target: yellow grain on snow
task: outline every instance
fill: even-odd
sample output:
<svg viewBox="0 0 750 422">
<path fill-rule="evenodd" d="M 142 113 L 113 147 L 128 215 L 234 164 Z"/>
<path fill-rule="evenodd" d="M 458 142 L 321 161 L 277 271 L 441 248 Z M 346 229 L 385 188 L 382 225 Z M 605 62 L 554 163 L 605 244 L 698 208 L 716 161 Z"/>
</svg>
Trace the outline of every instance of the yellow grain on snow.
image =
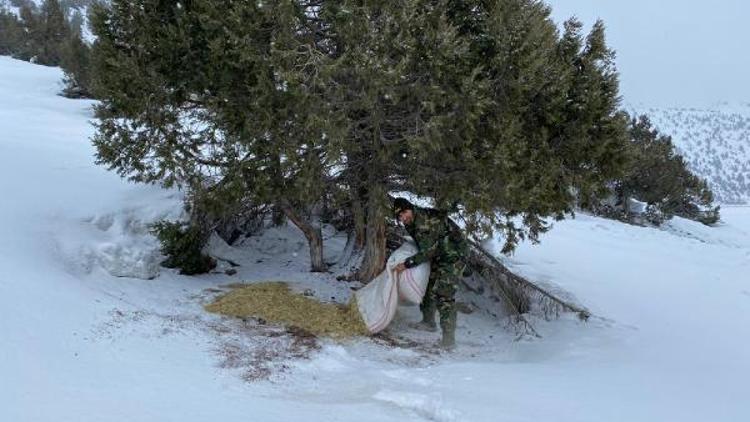
<svg viewBox="0 0 750 422">
<path fill-rule="evenodd" d="M 205 306 L 206 311 L 237 317 L 251 317 L 262 318 L 269 322 L 300 328 L 317 335 L 328 336 L 336 338 L 345 338 L 368 334 L 354 299 L 347 305 L 343 305 L 331 303 L 323 303 L 315 299 L 292 292 L 284 282 L 265 282 L 250 284 L 235 284 L 228 286 L 234 289 L 219 297 L 212 303 Z"/>
</svg>

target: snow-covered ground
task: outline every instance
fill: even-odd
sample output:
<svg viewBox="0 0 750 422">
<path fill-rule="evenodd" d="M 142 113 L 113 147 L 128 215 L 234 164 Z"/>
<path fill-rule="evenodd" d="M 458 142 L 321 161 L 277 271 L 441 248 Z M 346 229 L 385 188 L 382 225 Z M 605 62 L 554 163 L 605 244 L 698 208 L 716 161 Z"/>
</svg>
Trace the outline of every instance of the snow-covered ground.
<svg viewBox="0 0 750 422">
<path fill-rule="evenodd" d="M 433 353 L 430 348 L 393 346 L 383 339 L 314 344 L 273 327 L 206 315 L 201 306 L 231 281 L 288 280 L 298 289 L 312 289 L 319 298 L 345 301 L 350 288 L 330 275 L 309 274 L 304 239 L 292 228 L 272 229 L 223 252 L 242 264 L 234 277 L 219 273 L 189 278 L 155 266 L 159 259 L 156 242 L 147 234 L 147 223 L 160 219 L 180 216 L 180 193 L 127 183 L 93 163 L 90 102 L 69 100 L 56 96 L 61 71 L 0 57 L 0 368 L 0 421 L 296 421 L 542 421 L 750 421 L 747 386 L 750 366 L 750 207 L 723 208 L 723 224 L 713 229 L 678 218 L 661 230 L 637 227 L 584 215 L 558 224 L 537 246 L 523 245 L 508 262 L 515 270 L 566 295 L 592 310 L 595 316 L 585 324 L 567 316 L 552 322 L 534 321 L 543 338 L 516 341 L 503 323 L 480 312 L 459 316 L 458 349 L 455 353 Z M 430 343 L 438 334 L 415 334 L 405 324 L 418 316 L 415 308 L 403 309 L 390 334 Z M 342 239 L 329 231 L 327 246 L 333 256 Z"/>
</svg>

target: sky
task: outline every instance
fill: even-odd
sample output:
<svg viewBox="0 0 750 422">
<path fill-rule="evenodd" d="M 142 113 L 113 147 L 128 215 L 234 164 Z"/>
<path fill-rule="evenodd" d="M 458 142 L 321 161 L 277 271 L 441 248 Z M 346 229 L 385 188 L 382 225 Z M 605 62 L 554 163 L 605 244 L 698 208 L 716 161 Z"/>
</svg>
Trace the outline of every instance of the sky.
<svg viewBox="0 0 750 422">
<path fill-rule="evenodd" d="M 589 27 L 598 18 L 603 19 L 607 28 L 608 44 L 617 51 L 617 66 L 620 72 L 621 88 L 625 103 L 665 106 L 707 106 L 722 102 L 750 104 L 750 1 L 744 0 L 571 0 L 544 0 L 553 8 L 553 17 L 558 24 L 574 14 Z"/>
</svg>

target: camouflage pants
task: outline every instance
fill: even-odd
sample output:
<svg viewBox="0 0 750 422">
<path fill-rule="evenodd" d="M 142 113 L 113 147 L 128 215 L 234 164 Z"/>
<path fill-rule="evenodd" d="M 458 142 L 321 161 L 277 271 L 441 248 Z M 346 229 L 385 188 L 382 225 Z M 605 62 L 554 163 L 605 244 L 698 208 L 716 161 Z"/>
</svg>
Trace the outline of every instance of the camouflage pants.
<svg viewBox="0 0 750 422">
<path fill-rule="evenodd" d="M 431 271 L 425 295 L 420 305 L 424 321 L 434 324 L 435 320 L 435 312 L 439 313 L 441 326 L 445 329 L 449 325 L 454 325 L 448 329 L 454 329 L 456 312 L 455 301 L 455 296 L 460 278 L 463 272 L 464 264 L 460 262 L 452 264 L 435 265 L 433 270 Z"/>
</svg>

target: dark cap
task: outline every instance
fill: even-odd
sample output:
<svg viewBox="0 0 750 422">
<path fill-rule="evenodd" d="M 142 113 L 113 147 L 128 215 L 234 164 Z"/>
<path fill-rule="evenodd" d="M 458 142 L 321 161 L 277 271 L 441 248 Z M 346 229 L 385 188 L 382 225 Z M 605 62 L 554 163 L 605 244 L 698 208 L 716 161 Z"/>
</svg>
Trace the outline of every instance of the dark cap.
<svg viewBox="0 0 750 422">
<path fill-rule="evenodd" d="M 414 208 L 413 204 L 405 198 L 401 197 L 397 197 L 394 201 L 393 208 L 393 212 L 396 217 L 403 211 L 408 210 L 413 210 Z"/>
</svg>

